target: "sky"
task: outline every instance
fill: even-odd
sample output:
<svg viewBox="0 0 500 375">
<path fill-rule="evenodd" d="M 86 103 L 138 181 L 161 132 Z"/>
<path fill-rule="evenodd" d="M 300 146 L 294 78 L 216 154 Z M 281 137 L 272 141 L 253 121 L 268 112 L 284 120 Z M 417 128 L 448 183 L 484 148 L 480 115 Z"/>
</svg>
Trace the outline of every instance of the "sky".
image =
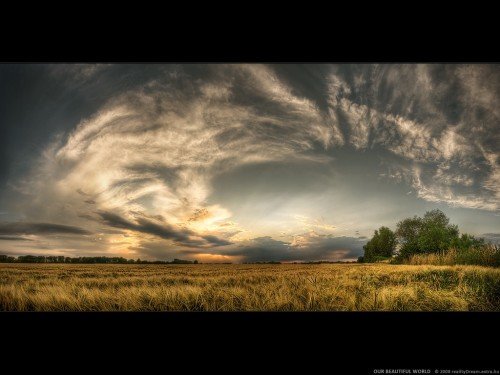
<svg viewBox="0 0 500 375">
<path fill-rule="evenodd" d="M 356 260 L 373 231 L 383 225 L 394 229 L 399 220 L 440 208 L 460 230 L 500 243 L 500 66 L 475 64 L 60 64 L 4 64 L 0 66 L 0 253 L 10 255 L 119 256 L 136 259 L 196 259 L 203 262 L 306 261 Z"/>
</svg>

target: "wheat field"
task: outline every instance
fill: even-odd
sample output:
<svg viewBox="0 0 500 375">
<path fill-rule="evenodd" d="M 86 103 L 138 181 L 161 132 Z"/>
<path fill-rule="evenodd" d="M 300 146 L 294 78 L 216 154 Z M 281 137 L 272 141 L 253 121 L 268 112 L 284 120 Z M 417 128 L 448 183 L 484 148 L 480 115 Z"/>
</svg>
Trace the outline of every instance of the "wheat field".
<svg viewBox="0 0 500 375">
<path fill-rule="evenodd" d="M 5 311 L 500 311 L 500 269 L 477 266 L 442 266 L 374 264 L 320 264 L 226 265 L 205 264 L 195 265 L 94 265 L 42 264 L 0 264 L 0 310 Z"/>
</svg>

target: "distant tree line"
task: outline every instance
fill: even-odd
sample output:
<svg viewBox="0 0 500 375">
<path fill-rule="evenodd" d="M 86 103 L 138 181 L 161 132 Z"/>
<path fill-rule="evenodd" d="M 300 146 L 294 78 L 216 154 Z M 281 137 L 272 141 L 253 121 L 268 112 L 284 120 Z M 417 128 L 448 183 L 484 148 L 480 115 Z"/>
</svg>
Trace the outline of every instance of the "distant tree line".
<svg viewBox="0 0 500 375">
<path fill-rule="evenodd" d="M 425 213 L 423 217 L 415 216 L 411 218 L 407 218 L 397 223 L 395 232 L 384 226 L 375 231 L 373 236 L 364 247 L 364 256 L 358 258 L 358 262 L 374 262 L 381 261 L 395 257 L 398 259 L 407 259 L 414 255 L 444 252 L 452 248 L 458 251 L 468 250 L 472 248 L 479 248 L 485 245 L 484 238 L 477 238 L 468 234 L 459 235 L 458 227 L 449 223 L 449 218 L 441 211 L 437 209 Z"/>
<path fill-rule="evenodd" d="M 99 257 L 76 257 L 54 256 L 39 256 L 27 255 L 15 257 L 4 255 L 0 255 L 0 263 L 66 263 L 89 264 L 198 264 L 198 260 L 191 261 L 187 260 L 175 259 L 172 261 L 162 261 L 158 260 L 152 261 L 137 259 L 137 260 L 120 257 L 107 257 L 103 256 Z"/>
</svg>

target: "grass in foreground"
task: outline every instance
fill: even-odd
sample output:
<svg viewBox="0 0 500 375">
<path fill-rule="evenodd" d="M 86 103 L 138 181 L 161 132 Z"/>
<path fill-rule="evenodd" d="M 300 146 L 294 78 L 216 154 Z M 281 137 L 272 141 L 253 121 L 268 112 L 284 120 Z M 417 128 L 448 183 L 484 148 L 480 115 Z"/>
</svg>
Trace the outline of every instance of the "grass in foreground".
<svg viewBox="0 0 500 375">
<path fill-rule="evenodd" d="M 371 311 L 375 310 L 386 311 L 500 311 L 500 269 L 475 266 L 427 266 L 377 264 L 255 265 L 117 265 L 1 264 L 0 269 L 0 310 L 5 311 Z"/>
</svg>

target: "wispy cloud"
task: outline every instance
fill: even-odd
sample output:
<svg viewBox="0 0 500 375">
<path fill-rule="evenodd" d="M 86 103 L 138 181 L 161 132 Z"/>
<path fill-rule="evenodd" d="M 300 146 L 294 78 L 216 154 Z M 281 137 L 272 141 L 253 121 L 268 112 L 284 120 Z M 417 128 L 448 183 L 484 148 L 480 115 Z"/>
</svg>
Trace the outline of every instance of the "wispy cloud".
<svg viewBox="0 0 500 375">
<path fill-rule="evenodd" d="M 336 114 L 336 119 L 342 129 L 342 138 L 359 150 L 381 147 L 414 164 L 409 177 L 419 197 L 432 202 L 444 202 L 454 206 L 495 210 L 500 209 L 500 168 L 497 163 L 498 143 L 492 143 L 489 135 L 500 119 L 496 105 L 493 113 L 487 108 L 492 108 L 494 100 L 500 97 L 498 87 L 486 82 L 485 77 L 489 76 L 500 84 L 499 74 L 482 66 L 461 66 L 454 70 L 448 67 L 440 73 L 445 79 L 435 80 L 436 71 L 442 68 L 423 65 L 375 67 L 359 75 L 349 84 L 334 72 L 329 78 L 330 111 Z M 485 172 L 484 163 L 490 166 L 490 172 Z M 399 79 L 406 75 L 405 81 Z"/>
</svg>

